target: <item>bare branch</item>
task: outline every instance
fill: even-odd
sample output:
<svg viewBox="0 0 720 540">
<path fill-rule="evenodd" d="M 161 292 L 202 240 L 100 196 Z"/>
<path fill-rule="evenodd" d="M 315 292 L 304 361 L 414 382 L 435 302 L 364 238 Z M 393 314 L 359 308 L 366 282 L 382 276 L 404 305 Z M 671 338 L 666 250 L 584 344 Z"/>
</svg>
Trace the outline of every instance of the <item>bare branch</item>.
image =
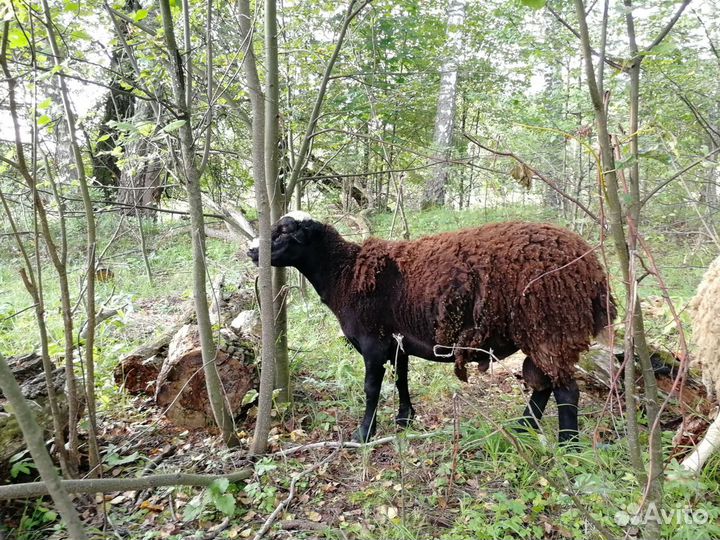
<svg viewBox="0 0 720 540">
<path fill-rule="evenodd" d="M 232 482 L 238 482 L 250 478 L 254 473 L 253 469 L 240 469 L 224 475 L 212 475 L 181 473 L 162 474 L 136 478 L 87 479 L 83 480 L 62 480 L 61 485 L 67 493 L 104 493 L 122 491 L 130 491 L 169 486 L 193 486 L 206 487 L 216 480 L 225 478 Z M 48 494 L 48 488 L 44 483 L 36 482 L 0 486 L 0 500 L 5 500 L 43 496 Z"/>
</svg>

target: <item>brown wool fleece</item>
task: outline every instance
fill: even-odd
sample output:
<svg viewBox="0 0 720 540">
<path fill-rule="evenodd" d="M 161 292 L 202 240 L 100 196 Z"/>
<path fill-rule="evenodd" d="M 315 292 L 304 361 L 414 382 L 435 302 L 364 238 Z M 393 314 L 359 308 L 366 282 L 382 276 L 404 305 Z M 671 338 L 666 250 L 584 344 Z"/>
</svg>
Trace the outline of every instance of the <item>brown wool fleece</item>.
<svg viewBox="0 0 720 540">
<path fill-rule="evenodd" d="M 593 249 L 577 234 L 554 225 L 517 222 L 507 222 L 428 237 L 413 241 L 387 241 L 375 238 L 365 241 L 351 259 L 353 265 L 344 272 L 345 290 L 352 291 L 356 308 L 377 298 L 385 298 L 390 318 L 417 335 L 433 335 L 437 344 L 474 348 L 487 347 L 489 342 L 511 342 L 533 359 L 536 365 L 557 384 L 571 380 L 580 354 L 589 347 L 591 337 L 599 334 L 616 316 L 615 302 L 608 291 L 606 275 Z M 478 359 L 471 350 L 455 350 L 456 374 L 466 380 L 465 363 Z M 376 319 L 374 324 L 382 331 L 382 321 Z"/>
</svg>

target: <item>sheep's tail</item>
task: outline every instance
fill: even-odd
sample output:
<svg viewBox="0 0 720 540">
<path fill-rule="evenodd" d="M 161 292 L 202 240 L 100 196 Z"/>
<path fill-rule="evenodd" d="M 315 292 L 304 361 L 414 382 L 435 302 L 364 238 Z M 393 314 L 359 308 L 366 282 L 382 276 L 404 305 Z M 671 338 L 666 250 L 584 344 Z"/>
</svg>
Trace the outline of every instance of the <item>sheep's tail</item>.
<svg viewBox="0 0 720 540">
<path fill-rule="evenodd" d="M 607 281 L 598 286 L 598 293 L 592 301 L 593 311 L 593 334 L 599 342 L 605 345 L 611 345 L 614 337 L 614 331 L 613 322 L 617 315 L 617 309 L 615 301 L 607 285 Z"/>
</svg>

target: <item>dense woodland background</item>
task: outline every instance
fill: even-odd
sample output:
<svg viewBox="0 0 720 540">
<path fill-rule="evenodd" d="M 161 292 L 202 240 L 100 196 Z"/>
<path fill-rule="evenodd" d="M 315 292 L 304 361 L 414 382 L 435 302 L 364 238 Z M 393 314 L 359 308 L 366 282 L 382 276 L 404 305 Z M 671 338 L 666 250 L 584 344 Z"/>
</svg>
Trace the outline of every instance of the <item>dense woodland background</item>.
<svg viewBox="0 0 720 540">
<path fill-rule="evenodd" d="M 0 356 L 9 360 L 0 375 L 0 538 L 378 538 L 720 538 L 720 460 L 715 456 L 695 475 L 678 465 L 716 415 L 690 362 L 694 351 L 687 307 L 703 274 L 720 249 L 718 231 L 720 164 L 720 24 L 717 0 L 575 2 L 432 0 L 214 2 L 210 0 L 108 1 L 5 0 L 0 6 Z M 574 453 L 556 447 L 551 413 L 545 438 L 510 430 L 523 406 L 523 388 L 512 360 L 465 385 L 453 378 L 452 367 L 413 360 L 410 385 L 420 417 L 408 435 L 396 435 L 390 421 L 397 397 L 389 376 L 383 392 L 377 441 L 363 448 L 347 444 L 363 405 L 362 361 L 342 338 L 334 317 L 295 273 L 253 267 L 245 255 L 248 241 L 259 234 L 262 255 L 272 221 L 292 209 L 304 209 L 359 242 L 370 234 L 400 240 L 509 218 L 555 222 L 577 231 L 602 253 L 620 309 L 614 350 L 603 349 L 582 363 L 582 447 Z M 120 365 L 141 348 L 140 362 L 164 362 L 170 340 L 187 324 L 193 327 L 191 370 L 205 399 L 202 428 L 187 423 L 187 409 L 164 416 L 183 387 L 176 386 L 165 406 L 159 400 L 164 381 L 142 372 L 135 396 Z M 217 352 L 246 367 L 251 387 L 224 401 L 220 384 L 239 376 L 214 362 Z M 708 518 L 638 524 L 629 518 L 649 505 Z M 31 437 L 9 390 L 17 378 L 43 429 Z M 42 478 L 48 488 L 14 492 L 2 490 Z M 613 358 L 609 377 L 597 374 L 599 358 Z M 57 474 L 64 477 L 114 484 L 59 484 Z M 33 380 L 21 370 L 34 362 Z M 245 323 L 229 324 L 240 313 Z"/>
</svg>

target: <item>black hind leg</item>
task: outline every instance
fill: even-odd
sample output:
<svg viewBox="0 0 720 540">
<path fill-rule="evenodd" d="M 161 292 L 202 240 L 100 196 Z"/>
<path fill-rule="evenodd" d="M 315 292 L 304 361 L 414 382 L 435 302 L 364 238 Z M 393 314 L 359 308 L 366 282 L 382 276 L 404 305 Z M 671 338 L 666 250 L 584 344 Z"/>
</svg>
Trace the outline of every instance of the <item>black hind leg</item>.
<svg viewBox="0 0 720 540">
<path fill-rule="evenodd" d="M 539 369 L 534 363 L 530 357 L 526 357 L 523 366 L 523 377 L 527 385 L 531 387 L 533 391 L 528 404 L 523 413 L 520 423 L 523 428 L 531 428 L 537 430 L 539 426 L 538 422 L 541 420 L 546 406 L 553 391 L 550 378 Z"/>
<path fill-rule="evenodd" d="M 541 420 L 546 406 L 552 393 L 552 388 L 546 388 L 548 389 L 537 391 L 538 390 L 533 391 L 528 404 L 523 413 L 523 415 L 520 421 L 521 426 L 531 428 L 535 430 L 539 428 L 538 422 Z"/>
<path fill-rule="evenodd" d="M 578 426 L 578 415 L 579 389 L 576 381 L 573 380 L 568 383 L 554 387 L 553 391 L 558 408 L 559 435 L 558 439 L 560 444 L 571 444 L 577 442 L 579 437 Z"/>
</svg>

